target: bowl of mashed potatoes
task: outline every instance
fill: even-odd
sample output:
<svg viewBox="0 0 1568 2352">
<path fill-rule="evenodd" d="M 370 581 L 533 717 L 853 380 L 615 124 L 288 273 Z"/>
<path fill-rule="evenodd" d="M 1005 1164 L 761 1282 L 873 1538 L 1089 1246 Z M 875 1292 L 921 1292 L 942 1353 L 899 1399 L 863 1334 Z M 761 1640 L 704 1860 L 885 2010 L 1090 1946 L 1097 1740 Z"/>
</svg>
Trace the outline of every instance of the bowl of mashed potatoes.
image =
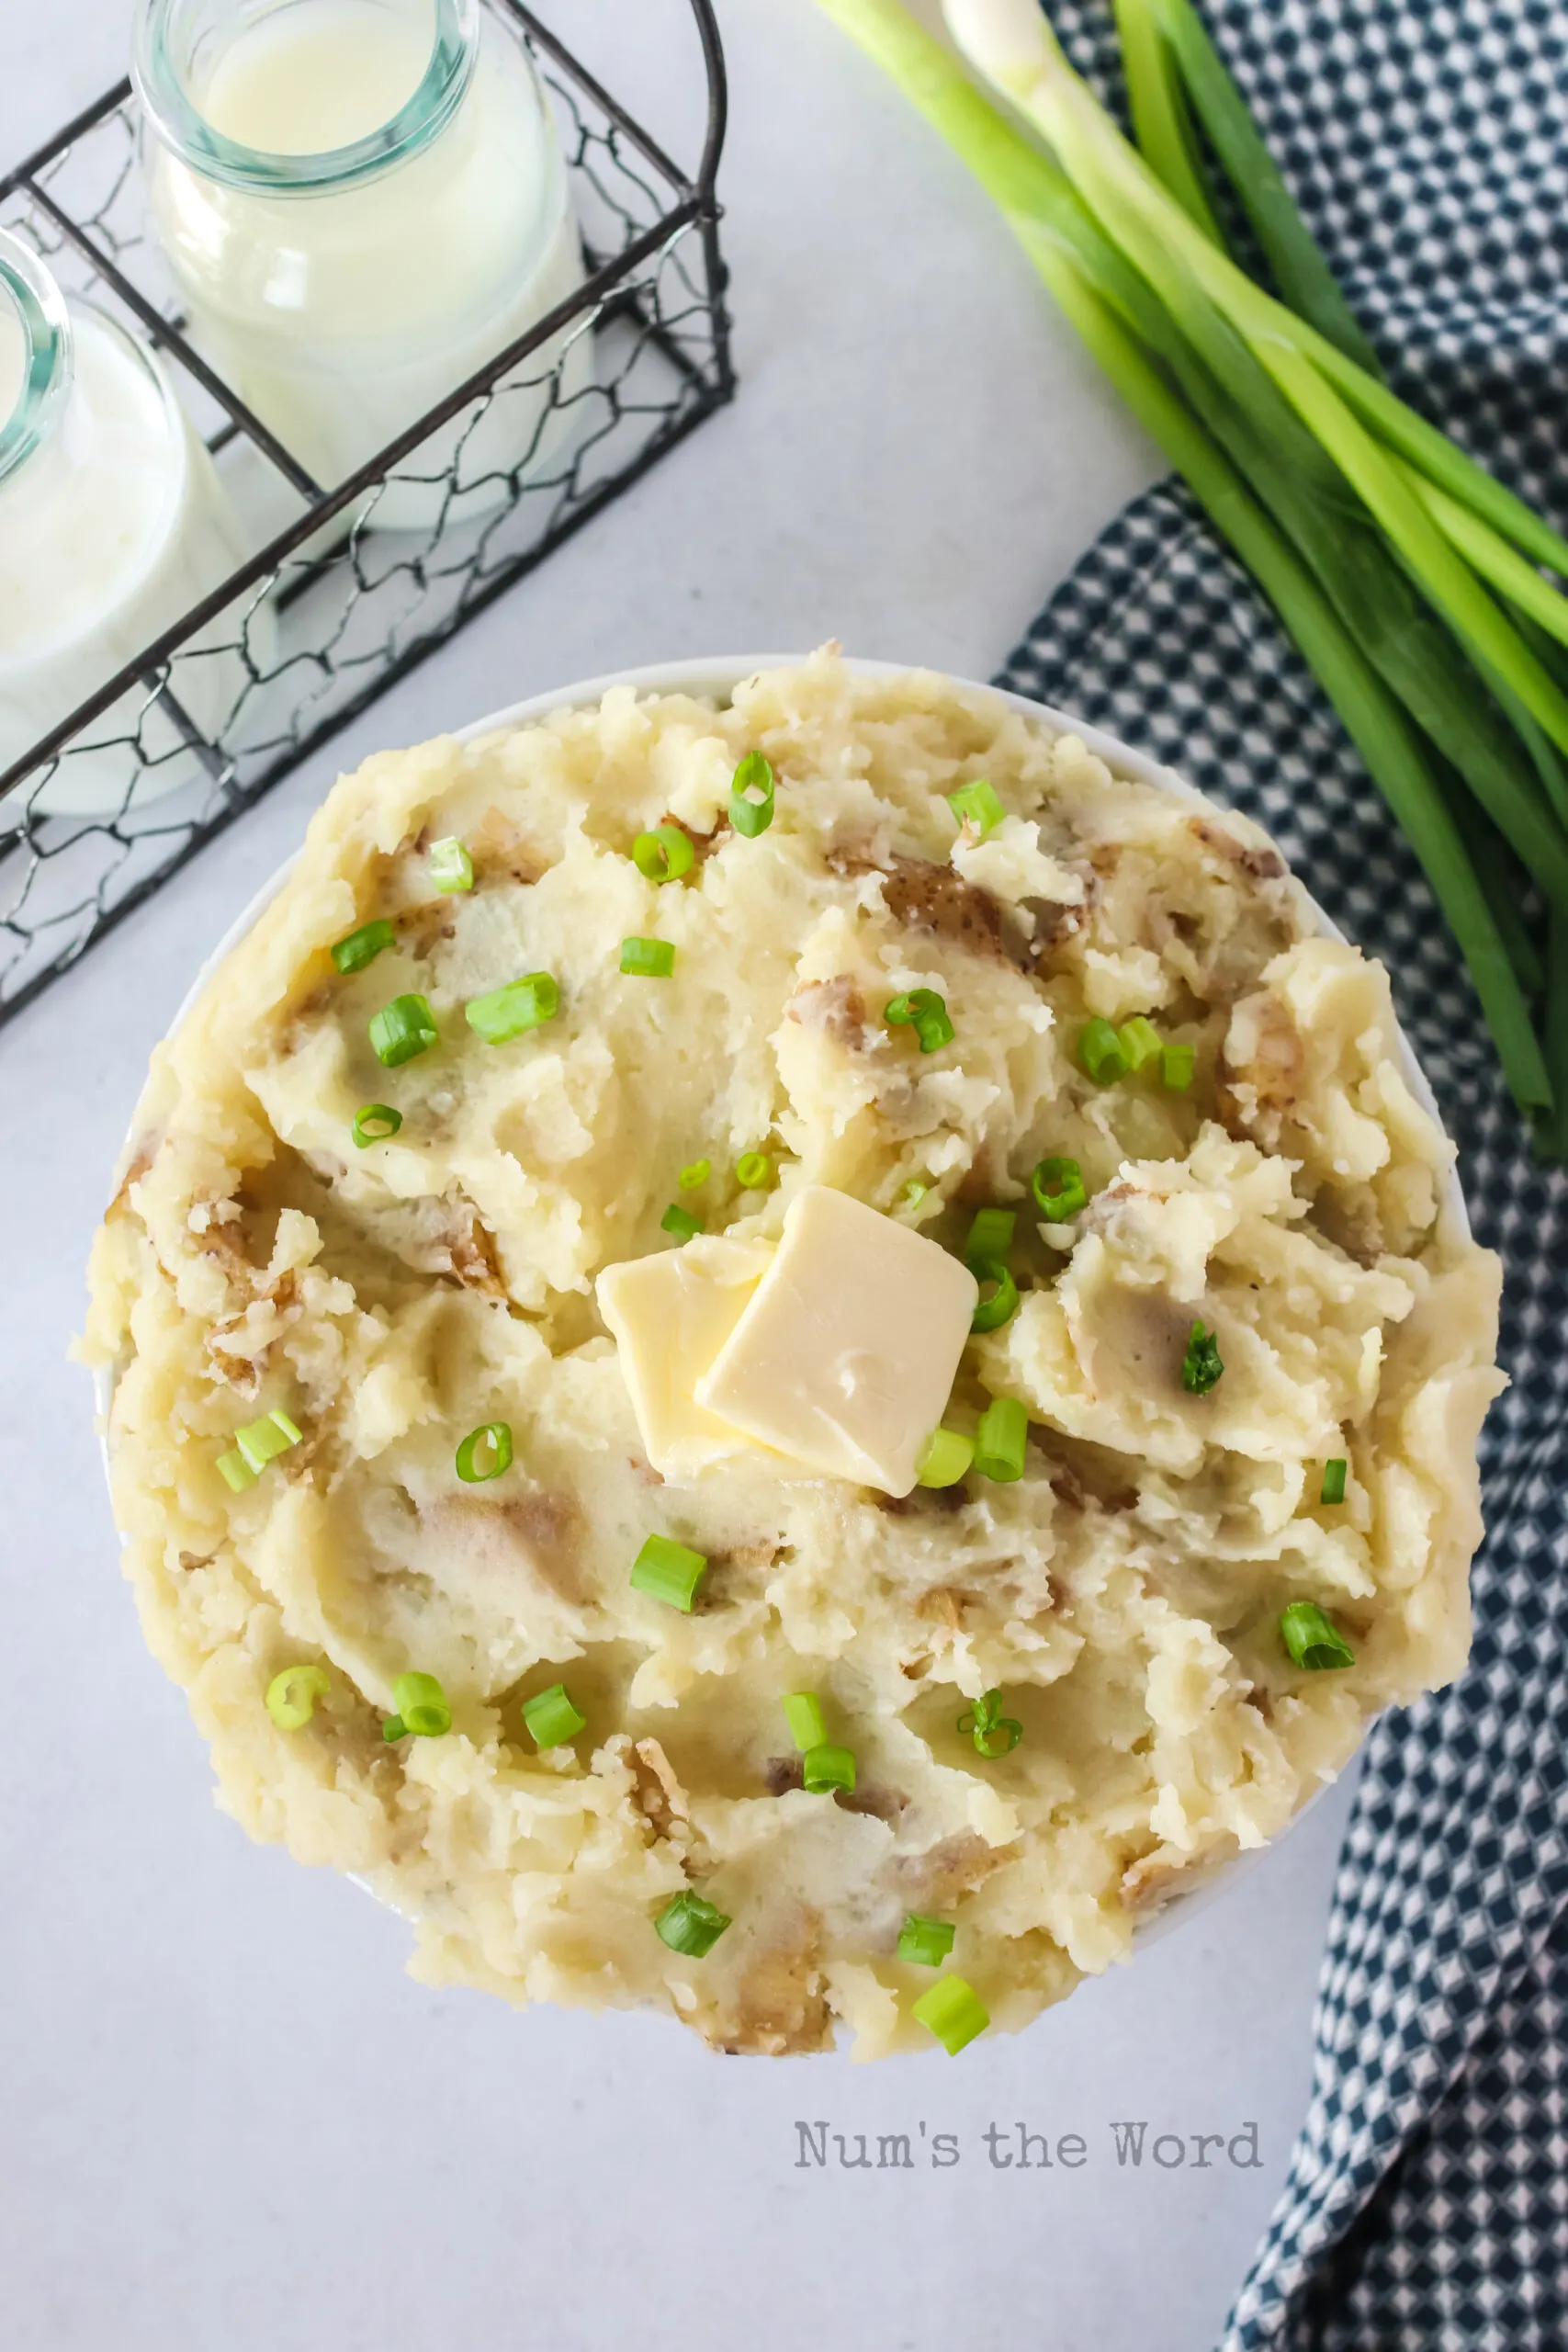
<svg viewBox="0 0 1568 2352">
<path fill-rule="evenodd" d="M 1371 1714 L 1450 1679 L 1466 1657 L 1479 1424 L 1495 1393 L 1498 1265 L 1470 1239 L 1449 1142 L 1393 1015 L 1386 974 L 1329 927 L 1263 833 L 1121 744 L 1015 695 L 825 651 L 805 661 L 691 662 L 568 690 L 344 776 L 157 1052 L 94 1255 L 87 1351 L 97 1368 L 117 1521 L 146 1634 L 210 1745 L 221 1804 L 254 1836 L 359 1877 L 410 1921 L 415 1974 L 530 2002 L 658 2007 L 726 2051 L 885 2054 L 1017 2029 L 1280 1830 L 1352 1754 Z"/>
</svg>

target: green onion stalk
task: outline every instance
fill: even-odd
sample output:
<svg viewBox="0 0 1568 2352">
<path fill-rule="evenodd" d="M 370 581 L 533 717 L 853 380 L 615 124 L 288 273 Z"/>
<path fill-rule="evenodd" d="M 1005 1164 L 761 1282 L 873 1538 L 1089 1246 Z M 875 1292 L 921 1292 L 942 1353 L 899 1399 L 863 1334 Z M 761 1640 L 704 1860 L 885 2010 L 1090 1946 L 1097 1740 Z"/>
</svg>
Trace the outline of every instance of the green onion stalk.
<svg viewBox="0 0 1568 2352">
<path fill-rule="evenodd" d="M 1389 390 L 1325 259 L 1311 236 L 1190 0 L 1114 0 L 1137 147 L 1133 147 L 1069 65 L 1035 0 L 945 0 L 958 47 L 1013 111 L 1001 112 L 898 0 L 818 0 L 931 119 L 991 196 L 1067 319 L 1269 601 L 1335 708 L 1423 866 L 1470 971 L 1516 1102 L 1534 1118 L 1543 1157 L 1568 1150 L 1568 605 L 1538 566 L 1568 574 L 1568 542 Z M 1247 218 L 1281 299 L 1255 282 L 1225 249 L 1212 175 L 1216 164 Z M 1542 966 L 1517 911 L 1530 881 L 1547 904 L 1553 946 Z"/>
</svg>

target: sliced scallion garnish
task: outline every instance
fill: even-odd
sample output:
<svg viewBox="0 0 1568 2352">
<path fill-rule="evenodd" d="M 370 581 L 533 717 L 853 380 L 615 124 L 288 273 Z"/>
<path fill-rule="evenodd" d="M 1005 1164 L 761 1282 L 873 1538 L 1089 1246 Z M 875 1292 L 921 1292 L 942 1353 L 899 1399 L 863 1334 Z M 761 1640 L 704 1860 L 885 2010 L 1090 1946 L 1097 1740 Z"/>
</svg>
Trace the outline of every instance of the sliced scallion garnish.
<svg viewBox="0 0 1568 2352">
<path fill-rule="evenodd" d="M 502 1476 L 511 1465 L 513 1459 L 513 1438 L 510 1423 L 500 1420 L 479 1426 L 467 1435 L 456 1450 L 455 1465 L 457 1476 L 464 1483 L 485 1483 Z"/>
<path fill-rule="evenodd" d="M 1036 1205 L 1046 1222 L 1059 1224 L 1070 1221 L 1087 1206 L 1089 1196 L 1078 1160 L 1070 1158 L 1051 1157 L 1041 1159 L 1032 1172 L 1030 1184 Z"/>
<path fill-rule="evenodd" d="M 433 886 L 439 893 L 449 894 L 467 892 L 473 888 L 475 876 L 471 855 L 457 836 L 448 836 L 435 842 L 429 851 L 429 871 Z"/>
<path fill-rule="evenodd" d="M 430 1007 L 423 994 L 410 992 L 396 997 L 371 1018 L 368 1026 L 369 1041 L 382 1065 L 395 1068 L 424 1053 L 438 1041 L 438 1031 Z"/>
<path fill-rule="evenodd" d="M 1012 1246 L 1018 1213 L 1013 1209 L 994 1206 L 979 1209 L 973 1219 L 964 1246 L 965 1261 L 973 1267 L 977 1261 L 1005 1260 Z"/>
<path fill-rule="evenodd" d="M 666 1207 L 660 1220 L 660 1229 L 669 1234 L 682 1245 L 705 1231 L 704 1220 L 674 1202 Z"/>
<path fill-rule="evenodd" d="M 646 1537 L 629 1575 L 633 1588 L 684 1613 L 690 1613 L 708 1565 L 706 1555 L 659 1532 Z"/>
<path fill-rule="evenodd" d="M 1014 1277 L 1004 1261 L 998 1259 L 988 1261 L 970 1257 L 970 1269 L 980 1286 L 980 1296 L 972 1314 L 971 1331 L 982 1335 L 1003 1327 L 1019 1308 L 1020 1296 Z"/>
<path fill-rule="evenodd" d="M 1022 1723 L 1001 1713 L 1002 1697 L 998 1688 L 984 1692 L 957 1720 L 957 1730 L 971 1737 L 976 1750 L 989 1760 L 1011 1753 L 1022 1737 Z"/>
<path fill-rule="evenodd" d="M 911 2014 L 941 2041 L 950 2055 L 955 2055 L 989 2026 L 989 2014 L 970 1984 L 957 1975 L 944 1975 L 912 2005 Z"/>
<path fill-rule="evenodd" d="M 734 831 L 750 839 L 758 836 L 771 826 L 774 814 L 775 776 L 771 764 L 762 753 L 754 750 L 744 756 L 734 772 L 728 808 Z"/>
<path fill-rule="evenodd" d="M 274 1676 L 266 1689 L 265 1702 L 270 1718 L 284 1732 L 300 1729 L 312 1719 L 317 1700 L 325 1695 L 331 1687 L 329 1674 L 319 1663 L 302 1662 L 286 1667 Z"/>
<path fill-rule="evenodd" d="M 403 1122 L 401 1113 L 391 1106 L 378 1103 L 364 1105 L 355 1114 L 352 1129 L 353 1139 L 356 1148 L 365 1148 L 373 1143 L 389 1138 L 400 1130 Z"/>
<path fill-rule="evenodd" d="M 682 1190 L 695 1190 L 706 1182 L 712 1172 L 712 1161 L 707 1159 L 703 1159 L 684 1166 L 678 1173 L 678 1187 Z"/>
<path fill-rule="evenodd" d="M 383 1723 L 383 1737 L 390 1741 L 404 1736 L 442 1736 L 451 1729 L 452 1713 L 438 1678 L 427 1673 L 409 1670 L 394 1678 L 392 1688 L 394 1714 Z"/>
<path fill-rule="evenodd" d="M 897 1941 L 897 1957 L 901 1962 L 933 1967 L 940 1966 L 952 1951 L 955 1939 L 955 1928 L 951 1923 L 910 1912 L 903 1920 Z"/>
<path fill-rule="evenodd" d="M 1135 1075 L 1162 1053 L 1162 1042 L 1152 1023 L 1145 1015 L 1138 1015 L 1122 1023 L 1116 1031 L 1117 1039 L 1122 1048 L 1129 1073 Z"/>
<path fill-rule="evenodd" d="M 1096 1084 L 1109 1085 L 1127 1075 L 1129 1065 L 1126 1053 L 1116 1030 L 1108 1020 L 1095 1016 L 1079 1032 L 1077 1049 L 1080 1065 Z"/>
<path fill-rule="evenodd" d="M 676 1896 L 654 1920 L 655 1931 L 667 1946 L 684 1956 L 704 1957 L 733 1921 L 706 1899 L 688 1890 Z"/>
<path fill-rule="evenodd" d="M 375 919 L 334 943 L 330 951 L 333 964 L 340 974 L 349 975 L 366 967 L 380 954 L 395 944 L 396 934 L 393 925 L 384 919 Z"/>
<path fill-rule="evenodd" d="M 259 1474 L 271 1461 L 301 1442 L 301 1431 L 288 1415 L 276 1408 L 267 1414 L 235 1430 L 235 1445 L 253 1473 Z"/>
<path fill-rule="evenodd" d="M 633 842 L 633 861 L 645 878 L 660 885 L 681 878 L 692 867 L 694 858 L 694 846 L 682 828 L 667 823 L 639 834 Z"/>
<path fill-rule="evenodd" d="M 468 1001 L 464 1008 L 465 1021 L 487 1045 L 501 1046 L 553 1018 L 559 1010 L 559 988 L 554 977 L 547 972 L 536 972 L 523 977 L 494 990 Z"/>
<path fill-rule="evenodd" d="M 1180 1369 L 1181 1385 L 1185 1391 L 1197 1395 L 1208 1394 L 1217 1384 L 1224 1371 L 1216 1334 L 1200 1320 L 1191 1326 Z"/>
<path fill-rule="evenodd" d="M 1319 1501 L 1322 1506 L 1337 1506 L 1344 1503 L 1347 1488 L 1348 1464 L 1346 1458 L 1333 1458 L 1325 1462 L 1321 1485 Z"/>
<path fill-rule="evenodd" d="M 927 1441 L 917 1464 L 917 1484 L 925 1488 L 941 1489 L 956 1485 L 967 1473 L 976 1459 L 974 1440 L 957 1431 L 939 1426 Z"/>
<path fill-rule="evenodd" d="M 997 1482 L 1010 1482 L 1021 1478 L 1024 1465 L 1028 1424 L 1027 1409 L 1020 1400 L 1006 1396 L 993 1397 L 982 1415 L 976 1431 L 974 1466 L 977 1473 Z"/>
<path fill-rule="evenodd" d="M 760 1151 L 752 1151 L 742 1155 L 735 1165 L 737 1181 L 743 1190 L 768 1190 L 773 1182 L 773 1162 L 768 1155 Z"/>
<path fill-rule="evenodd" d="M 946 796 L 951 808 L 961 824 L 971 826 L 981 842 L 1003 821 L 1006 811 L 993 786 L 987 779 L 977 778 L 966 783 Z"/>
<path fill-rule="evenodd" d="M 1295 1665 L 1308 1670 L 1343 1669 L 1354 1664 L 1354 1653 L 1330 1618 L 1317 1603 L 1300 1601 L 1288 1604 L 1280 1617 L 1280 1632 L 1286 1649 Z"/>
<path fill-rule="evenodd" d="M 539 1751 L 569 1744 L 585 1728 L 586 1720 L 573 1703 L 564 1684 L 558 1683 L 540 1692 L 522 1704 L 522 1717 Z"/>
<path fill-rule="evenodd" d="M 934 990 L 919 989 L 895 996 L 885 1007 L 884 1018 L 888 1026 L 912 1025 L 921 1054 L 931 1054 L 953 1040 L 955 1033 L 943 998 Z"/>
<path fill-rule="evenodd" d="M 672 976 L 676 952 L 674 944 L 660 939 L 628 935 L 621 941 L 619 965 L 622 973 L 639 977 L 666 978 Z"/>
<path fill-rule="evenodd" d="M 1196 1050 L 1191 1044 L 1167 1044 L 1162 1047 L 1160 1076 L 1161 1084 L 1168 1091 L 1184 1092 L 1190 1090 L 1195 1074 Z"/>
<path fill-rule="evenodd" d="M 822 1743 L 807 1751 L 802 1759 L 803 1784 L 808 1793 L 817 1794 L 837 1792 L 852 1793 L 856 1784 L 856 1762 L 852 1751 L 840 1746 Z"/>
<path fill-rule="evenodd" d="M 826 1743 L 827 1732 L 822 1706 L 816 1693 L 799 1692 L 787 1695 L 782 1701 L 783 1711 L 796 1749 L 802 1753 Z"/>
</svg>

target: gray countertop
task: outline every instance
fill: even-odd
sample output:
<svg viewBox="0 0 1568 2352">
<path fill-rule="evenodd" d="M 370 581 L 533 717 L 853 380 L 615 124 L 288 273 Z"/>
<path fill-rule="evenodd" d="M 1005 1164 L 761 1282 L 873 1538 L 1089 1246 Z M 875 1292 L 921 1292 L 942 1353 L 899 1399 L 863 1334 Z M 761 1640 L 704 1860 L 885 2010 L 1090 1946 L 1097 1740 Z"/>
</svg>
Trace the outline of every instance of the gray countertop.
<svg viewBox="0 0 1568 2352">
<path fill-rule="evenodd" d="M 339 766 L 559 683 L 668 656 L 818 643 L 987 675 L 1079 551 L 1159 464 L 1052 311 L 987 205 L 919 122 L 803 0 L 727 0 L 735 111 L 723 181 L 742 387 L 739 401 L 249 816 L 0 1036 L 5 1313 L 0 1327 L 0 1491 L 6 1498 L 5 1937 L 0 1948 L 0 2296 L 17 2352 L 382 2352 L 389 2342 L 674 2352 L 742 2342 L 756 2352 L 930 2352 L 964 2338 L 1085 2352 L 1205 2352 L 1276 2198 L 1309 2085 L 1311 2007 L 1345 1791 L 1213 1905 L 1018 2039 L 864 2069 L 840 2059 L 724 2062 L 661 2020 L 513 2011 L 474 1994 L 429 1994 L 405 1978 L 406 1928 L 351 1885 L 253 1846 L 213 1807 L 207 1761 L 182 1700 L 144 1653 L 102 1491 L 85 1374 L 64 1360 L 83 1311 L 83 1261 L 147 1057 L 201 956 L 298 837 Z M 12 160 L 122 70 L 128 0 L 0 5 L 0 160 Z M 546 14 L 690 157 L 695 51 L 680 0 L 546 0 Z M 1143 2164 L 1117 2163 L 1115 2125 L 1148 2124 Z M 1046 2136 L 1053 2163 L 1018 2164 L 1018 2127 Z M 908 2134 L 912 2165 L 877 2164 L 879 2135 Z"/>
</svg>

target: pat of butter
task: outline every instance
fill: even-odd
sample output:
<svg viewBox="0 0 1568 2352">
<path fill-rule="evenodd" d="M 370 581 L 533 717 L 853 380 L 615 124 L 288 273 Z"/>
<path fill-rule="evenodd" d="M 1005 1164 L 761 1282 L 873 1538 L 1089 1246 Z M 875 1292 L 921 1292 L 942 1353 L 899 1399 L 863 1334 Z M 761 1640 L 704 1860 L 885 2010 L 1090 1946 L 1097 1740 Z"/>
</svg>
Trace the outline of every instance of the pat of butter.
<svg viewBox="0 0 1568 2352">
<path fill-rule="evenodd" d="M 718 1237 L 696 1237 L 683 1247 L 604 1268 L 595 1284 L 600 1311 L 617 1344 L 618 1359 L 649 1462 L 666 1479 L 694 1476 L 718 1461 L 754 1450 L 750 1439 L 697 1404 L 693 1390 L 730 1335 L 773 1257 L 767 1243 L 743 1243 Z"/>
<path fill-rule="evenodd" d="M 919 1454 L 946 1406 L 979 1295 L 975 1277 L 939 1246 L 841 1192 L 809 1184 L 790 1202 L 777 1251 L 694 1390 L 697 1406 L 814 1473 L 874 1486 L 897 1498 L 913 1490 Z"/>
</svg>

